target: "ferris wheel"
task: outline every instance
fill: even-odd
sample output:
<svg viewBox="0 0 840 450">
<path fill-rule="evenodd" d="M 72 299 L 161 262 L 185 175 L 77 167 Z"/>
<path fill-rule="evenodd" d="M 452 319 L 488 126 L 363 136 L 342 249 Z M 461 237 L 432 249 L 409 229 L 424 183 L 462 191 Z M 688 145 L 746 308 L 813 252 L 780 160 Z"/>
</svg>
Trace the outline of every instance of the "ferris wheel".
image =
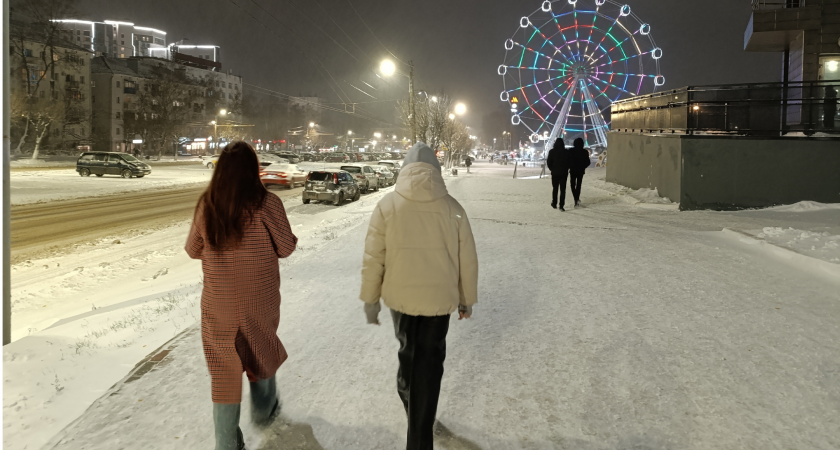
<svg viewBox="0 0 840 450">
<path fill-rule="evenodd" d="M 610 105 L 615 101 L 633 96 L 654 92 L 666 82 L 660 71 L 659 61 L 664 52 L 656 45 L 651 34 L 651 26 L 638 18 L 628 5 L 611 0 L 546 0 L 533 14 L 521 18 L 516 33 L 504 43 L 506 51 L 504 63 L 496 71 L 503 78 L 504 88 L 499 99 L 510 104 L 512 125 L 523 125 L 529 130 L 531 142 L 546 141 L 546 147 L 550 147 L 558 137 L 567 141 L 581 137 L 588 147 L 606 147 Z"/>
</svg>

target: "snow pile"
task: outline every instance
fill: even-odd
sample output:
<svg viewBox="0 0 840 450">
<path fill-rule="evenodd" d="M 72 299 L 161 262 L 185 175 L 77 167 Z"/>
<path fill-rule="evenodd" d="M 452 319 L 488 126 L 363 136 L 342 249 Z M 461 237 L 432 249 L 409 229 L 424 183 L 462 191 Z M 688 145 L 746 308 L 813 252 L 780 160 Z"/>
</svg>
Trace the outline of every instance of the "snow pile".
<svg viewBox="0 0 840 450">
<path fill-rule="evenodd" d="M 628 188 L 625 194 L 643 203 L 660 204 L 670 204 L 674 203 L 669 198 L 660 196 L 657 188 L 652 189 L 644 188 L 637 190 L 630 189 Z"/>
<path fill-rule="evenodd" d="M 825 232 L 817 232 L 795 229 L 790 227 L 786 228 L 778 227 L 766 227 L 755 236 L 775 245 L 781 246 L 812 257 L 837 264 L 840 264 L 840 236 L 835 235 Z"/>
<path fill-rule="evenodd" d="M 828 204 L 811 201 L 803 201 L 789 205 L 784 205 L 768 208 L 766 210 L 782 212 L 813 212 L 831 210 L 840 210 L 840 204 Z"/>
<path fill-rule="evenodd" d="M 175 187 L 198 186 L 208 183 L 212 175 L 212 171 L 196 164 L 191 166 L 153 167 L 151 174 L 142 178 L 125 179 L 112 175 L 101 177 L 82 177 L 72 169 L 65 169 L 29 171 L 11 171 L 10 193 L 12 205 L 21 205 L 79 198 L 95 197 Z"/>
</svg>

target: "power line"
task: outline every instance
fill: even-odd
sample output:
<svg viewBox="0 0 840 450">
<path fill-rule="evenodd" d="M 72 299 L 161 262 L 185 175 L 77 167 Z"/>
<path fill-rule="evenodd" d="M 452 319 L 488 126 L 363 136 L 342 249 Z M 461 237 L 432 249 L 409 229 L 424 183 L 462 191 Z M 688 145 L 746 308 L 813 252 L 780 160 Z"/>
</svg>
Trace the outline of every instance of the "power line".
<svg viewBox="0 0 840 450">
<path fill-rule="evenodd" d="M 400 62 L 406 65 L 408 64 L 399 58 L 385 46 L 368 25 L 358 12 L 350 0 L 346 0 L 351 7 L 356 15 L 361 21 L 365 26 L 371 34 L 388 53 Z"/>
</svg>

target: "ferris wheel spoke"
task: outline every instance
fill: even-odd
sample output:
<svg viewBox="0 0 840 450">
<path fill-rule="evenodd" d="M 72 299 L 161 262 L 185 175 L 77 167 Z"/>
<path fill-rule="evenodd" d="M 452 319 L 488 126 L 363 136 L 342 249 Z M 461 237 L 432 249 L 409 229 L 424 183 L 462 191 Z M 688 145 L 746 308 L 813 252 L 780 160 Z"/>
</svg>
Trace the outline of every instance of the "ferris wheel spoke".
<svg viewBox="0 0 840 450">
<path fill-rule="evenodd" d="M 545 35 L 540 28 L 539 28 L 532 23 L 530 25 L 535 30 L 535 34 L 539 34 L 544 41 L 544 46 L 546 41 L 556 50 L 555 54 L 558 52 L 570 65 L 573 61 L 568 57 L 560 50 L 562 48 L 554 44 L 552 40 Z M 561 35 L 566 43 L 565 35 L 561 34 Z"/>
<path fill-rule="evenodd" d="M 601 67 L 618 63 L 630 60 L 630 59 L 637 58 L 641 57 L 650 53 L 651 52 L 641 52 L 643 53 L 634 54 L 618 60 L 615 60 L 609 63 L 605 63 L 598 66 L 596 67 Z"/>
<path fill-rule="evenodd" d="M 598 72 L 598 74 L 611 75 L 627 76 L 634 77 L 644 77 L 655 78 L 656 75 L 638 74 L 625 73 L 617 72 Z"/>
<path fill-rule="evenodd" d="M 565 63 L 561 61 L 551 57 L 544 53 L 539 52 L 531 48 L 514 41 L 513 44 L 523 49 L 523 56 L 520 60 L 520 68 L 539 70 L 563 70 L 561 69 L 557 69 L 541 68 L 534 65 L 534 67 L 522 67 L 522 63 L 524 62 L 524 54 L 526 50 L 533 53 L 538 56 L 541 56 L 547 59 L 553 63 L 566 67 L 570 66 L 570 63 Z M 512 66 L 508 66 L 508 68 L 516 68 L 518 67 Z"/>
<path fill-rule="evenodd" d="M 610 87 L 612 87 L 625 93 L 632 96 L 633 96 L 637 95 L 623 88 L 609 82 L 600 79 L 596 77 L 591 77 L 590 79 L 594 81 L 602 83 Z"/>
</svg>

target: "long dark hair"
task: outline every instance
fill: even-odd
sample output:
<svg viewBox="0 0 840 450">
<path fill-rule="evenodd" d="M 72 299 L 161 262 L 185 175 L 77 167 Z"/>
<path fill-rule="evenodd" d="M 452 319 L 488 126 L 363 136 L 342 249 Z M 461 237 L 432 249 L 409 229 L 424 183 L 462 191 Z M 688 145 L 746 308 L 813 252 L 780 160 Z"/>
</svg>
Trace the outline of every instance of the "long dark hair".
<svg viewBox="0 0 840 450">
<path fill-rule="evenodd" d="M 240 141 L 229 144 L 223 149 L 208 187 L 202 195 L 196 207 L 197 214 L 200 207 L 204 217 L 207 240 L 213 249 L 232 249 L 237 247 L 243 236 L 245 228 L 253 219 L 254 211 L 261 207 L 267 192 L 259 177 L 259 163 L 256 153 L 250 144 Z"/>
</svg>

